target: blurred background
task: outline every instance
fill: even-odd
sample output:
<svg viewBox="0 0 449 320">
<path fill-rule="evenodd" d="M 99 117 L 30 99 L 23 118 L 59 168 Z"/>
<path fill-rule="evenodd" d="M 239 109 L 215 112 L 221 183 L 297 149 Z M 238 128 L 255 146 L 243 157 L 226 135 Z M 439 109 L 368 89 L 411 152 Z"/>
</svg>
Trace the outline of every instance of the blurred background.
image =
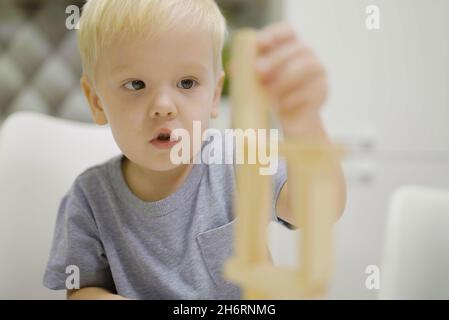
<svg viewBox="0 0 449 320">
<path fill-rule="evenodd" d="M 397 190 L 404 186 L 412 185 L 441 190 L 449 190 L 449 0 L 398 0 L 394 1 L 380 0 L 218 0 L 232 30 L 244 26 L 260 27 L 281 19 L 289 21 L 294 25 L 302 39 L 317 51 L 328 70 L 331 94 L 323 111 L 325 123 L 333 139 L 347 145 L 350 152 L 344 160 L 344 168 L 348 186 L 348 199 L 345 213 L 336 226 L 335 252 L 336 256 L 335 273 L 327 299 L 376 299 L 386 282 L 382 281 L 382 266 L 389 250 L 388 223 L 392 210 L 390 205 Z M 82 0 L 0 0 L 0 130 L 6 117 L 21 111 L 30 111 L 87 125 L 92 123 L 88 108 L 79 86 L 81 66 L 76 44 L 75 31 L 65 28 L 67 5 L 83 6 Z M 369 30 L 365 23 L 369 15 L 366 10 L 372 4 L 379 8 L 380 30 Z M 380 268 L 381 288 L 370 288 L 367 284 L 367 267 L 375 265 Z M 229 127 L 229 105 L 226 91 L 223 98 L 222 115 L 213 125 L 219 128 Z M 445 262 L 449 268 L 449 251 L 447 247 L 434 254 L 439 256 L 427 264 L 429 268 Z M 12 202 L 6 207 L 4 199 L 0 220 L 4 226 L 11 221 L 6 217 L 20 201 Z M 0 273 L 0 286 L 5 288 L 12 271 L 5 264 Z M 0 290 L 0 298 L 21 297 L 20 288 L 13 289 L 11 284 L 8 295 Z M 37 153 L 71 152 L 67 150 L 53 150 L 41 140 L 41 147 L 36 149 Z M 290 242 L 296 235 L 290 231 L 278 229 L 280 240 Z M 424 247 L 410 247 L 405 249 L 410 259 L 416 253 L 427 251 Z M 0 259 L 13 259 L 19 250 L 1 248 L 9 254 L 1 254 Z M 287 251 L 292 246 L 278 246 L 280 259 L 289 260 Z M 449 275 L 436 281 L 444 288 L 449 288 Z M 48 213 L 50 224 L 45 230 L 52 230 L 56 211 Z M 9 150 L 1 147 L 6 140 L 0 133 L 0 158 Z M 436 239 L 430 227 L 428 234 L 414 233 L 418 236 Z M 448 238 L 440 237 L 436 243 L 449 246 Z M 7 185 L 0 188 L 0 200 L 9 190 Z M 11 229 L 3 229 L 3 237 L 12 236 Z M 227 45 L 224 56 L 225 65 L 230 57 Z M 39 297 L 40 292 L 30 291 L 28 297 Z M 17 136 L 16 149 L 24 139 Z M 0 160 L 0 177 L 5 168 Z M 442 228 L 449 234 L 449 223 Z M 5 242 L 11 244 L 10 238 L 0 238 Z M 423 208 L 420 217 L 429 213 Z M 449 210 L 443 215 L 446 223 Z M 44 239 L 41 246 L 50 246 Z M 405 279 L 402 288 L 409 288 Z M 61 195 L 67 190 L 62 184 Z M 404 264 L 406 269 L 417 266 Z M 35 216 L 33 222 L 41 219 Z"/>
</svg>

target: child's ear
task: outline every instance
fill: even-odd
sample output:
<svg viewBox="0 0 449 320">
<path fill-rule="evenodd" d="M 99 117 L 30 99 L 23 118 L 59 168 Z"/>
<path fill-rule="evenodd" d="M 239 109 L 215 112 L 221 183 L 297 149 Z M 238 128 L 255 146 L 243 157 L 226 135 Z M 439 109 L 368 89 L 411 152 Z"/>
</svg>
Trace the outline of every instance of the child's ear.
<svg viewBox="0 0 449 320">
<path fill-rule="evenodd" d="M 96 92 L 93 86 L 87 77 L 83 76 L 80 81 L 82 89 L 88 102 L 94 122 L 99 125 L 105 125 L 108 123 L 106 115 L 102 106 L 101 101 Z"/>
<path fill-rule="evenodd" d="M 211 116 L 212 118 L 216 118 L 219 116 L 219 112 L 220 100 L 223 88 L 225 77 L 225 72 L 221 71 L 214 94 L 213 105 L 211 112 Z"/>
</svg>

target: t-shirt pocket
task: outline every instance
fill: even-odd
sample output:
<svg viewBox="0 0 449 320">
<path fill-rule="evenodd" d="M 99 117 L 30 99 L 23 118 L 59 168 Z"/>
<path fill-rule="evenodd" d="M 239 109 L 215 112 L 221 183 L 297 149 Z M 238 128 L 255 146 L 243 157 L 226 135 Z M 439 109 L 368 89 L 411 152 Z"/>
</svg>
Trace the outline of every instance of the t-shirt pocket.
<svg viewBox="0 0 449 320">
<path fill-rule="evenodd" d="M 241 295 L 240 288 L 235 284 L 224 278 L 224 265 L 228 259 L 232 257 L 234 248 L 233 249 L 234 231 L 236 220 L 234 220 L 222 226 L 198 234 L 197 239 L 205 261 L 206 266 L 217 288 L 217 295 L 216 299 L 240 299 Z"/>
</svg>

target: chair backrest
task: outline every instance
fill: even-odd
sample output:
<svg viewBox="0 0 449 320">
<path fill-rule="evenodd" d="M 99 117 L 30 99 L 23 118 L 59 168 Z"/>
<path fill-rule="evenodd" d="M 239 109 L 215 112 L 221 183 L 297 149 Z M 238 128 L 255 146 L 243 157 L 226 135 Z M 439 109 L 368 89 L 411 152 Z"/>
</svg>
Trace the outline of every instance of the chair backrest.
<svg viewBox="0 0 449 320">
<path fill-rule="evenodd" d="M 65 298 L 65 291 L 53 292 L 45 288 L 42 283 L 43 274 L 48 259 L 56 216 L 60 201 L 78 175 L 89 167 L 102 162 L 120 153 L 113 139 L 108 127 L 99 127 L 92 124 L 73 122 L 35 113 L 16 113 L 7 118 L 0 130 L 0 299 L 44 299 Z"/>
<path fill-rule="evenodd" d="M 386 238 L 384 245 L 383 262 L 381 269 L 381 286 L 379 294 L 379 299 L 449 299 L 449 190 L 445 190 L 416 186 L 407 186 L 398 190 L 392 197 L 388 215 Z"/>
</svg>

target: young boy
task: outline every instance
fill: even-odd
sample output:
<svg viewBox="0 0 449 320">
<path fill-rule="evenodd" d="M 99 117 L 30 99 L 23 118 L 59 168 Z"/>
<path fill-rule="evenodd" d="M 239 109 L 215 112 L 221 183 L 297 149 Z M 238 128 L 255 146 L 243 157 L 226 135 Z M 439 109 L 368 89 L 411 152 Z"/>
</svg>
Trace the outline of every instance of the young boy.
<svg viewBox="0 0 449 320">
<path fill-rule="evenodd" d="M 81 84 L 90 106 L 94 121 L 100 125 L 109 124 L 115 140 L 123 154 L 87 170 L 78 177 L 60 205 L 50 257 L 44 278 L 44 285 L 52 289 L 66 289 L 66 268 L 73 265 L 79 268 L 80 290 L 68 290 L 68 298 L 90 299 L 240 299 L 240 289 L 222 277 L 223 264 L 232 254 L 234 165 L 181 164 L 176 166 L 170 159 L 170 150 L 178 141 L 172 135 L 173 130 L 183 128 L 192 134 L 194 121 L 200 121 L 203 132 L 208 128 L 210 118 L 217 117 L 224 77 L 221 55 L 226 32 L 226 22 L 213 0 L 89 0 L 84 7 L 78 36 L 84 71 Z M 329 141 L 320 120 L 319 110 L 325 99 L 327 88 L 324 70 L 314 53 L 297 39 L 292 28 L 284 24 L 276 24 L 259 32 L 260 54 L 256 68 L 265 87 L 277 103 L 276 108 L 285 136 L 318 138 Z M 274 176 L 274 196 L 273 216 L 290 223 L 286 169 L 282 165 Z M 345 191 L 340 165 L 335 163 L 335 177 L 341 185 L 339 212 L 343 212 Z M 207 151 L 210 143 L 204 143 L 192 155 Z"/>
</svg>

